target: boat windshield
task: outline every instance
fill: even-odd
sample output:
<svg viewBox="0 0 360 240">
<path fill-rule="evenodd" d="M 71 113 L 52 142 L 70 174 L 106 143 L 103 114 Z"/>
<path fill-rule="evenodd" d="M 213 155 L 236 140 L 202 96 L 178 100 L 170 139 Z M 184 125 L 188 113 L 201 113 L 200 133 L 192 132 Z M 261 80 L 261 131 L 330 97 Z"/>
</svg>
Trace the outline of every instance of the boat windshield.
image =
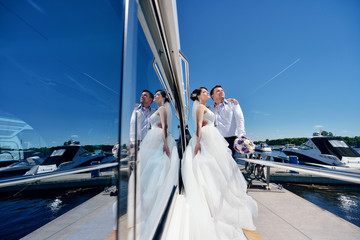
<svg viewBox="0 0 360 240">
<path fill-rule="evenodd" d="M 309 150 L 314 148 L 308 144 L 310 143 L 308 142 L 306 142 L 302 144 L 299 146 L 299 149 L 305 150 Z"/>
<path fill-rule="evenodd" d="M 342 140 L 329 140 L 330 144 L 334 147 L 336 147 L 349 148 L 349 146 Z"/>
<path fill-rule="evenodd" d="M 80 148 L 79 151 L 79 156 L 88 156 L 92 155 L 92 153 L 82 148 Z"/>
</svg>

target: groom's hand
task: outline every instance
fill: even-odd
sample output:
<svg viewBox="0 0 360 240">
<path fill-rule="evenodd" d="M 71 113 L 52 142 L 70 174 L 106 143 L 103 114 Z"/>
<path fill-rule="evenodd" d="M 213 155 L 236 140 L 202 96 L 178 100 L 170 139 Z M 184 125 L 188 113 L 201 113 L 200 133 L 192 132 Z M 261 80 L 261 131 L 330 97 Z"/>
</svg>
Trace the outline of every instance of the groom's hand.
<svg viewBox="0 0 360 240">
<path fill-rule="evenodd" d="M 226 100 L 233 103 L 236 105 L 240 104 L 239 103 L 236 99 L 230 98 Z"/>
</svg>

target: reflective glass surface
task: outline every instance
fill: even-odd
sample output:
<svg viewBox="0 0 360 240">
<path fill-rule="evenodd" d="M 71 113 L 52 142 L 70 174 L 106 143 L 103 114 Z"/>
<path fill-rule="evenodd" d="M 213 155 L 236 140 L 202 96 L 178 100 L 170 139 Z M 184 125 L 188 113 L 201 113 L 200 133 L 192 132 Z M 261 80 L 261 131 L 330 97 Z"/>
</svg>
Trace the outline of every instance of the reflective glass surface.
<svg viewBox="0 0 360 240">
<path fill-rule="evenodd" d="M 130 0 L 129 15 L 129 29 L 127 38 L 123 88 L 121 103 L 122 114 L 120 146 L 129 150 L 128 164 L 121 169 L 121 174 L 128 182 L 119 188 L 127 190 L 127 195 L 120 197 L 120 209 L 127 208 L 126 216 L 120 216 L 120 237 L 124 237 L 124 231 L 127 239 L 151 239 L 158 228 L 173 188 L 178 183 L 178 167 L 179 161 L 177 144 L 176 140 L 179 136 L 177 127 L 178 121 L 170 103 L 166 100 L 167 96 L 153 66 L 154 56 L 152 50 L 155 46 L 150 47 L 149 39 L 153 36 L 146 35 L 143 27 L 148 23 L 139 21 L 138 15 L 138 5 Z M 165 74 L 160 72 L 160 76 Z"/>
<path fill-rule="evenodd" d="M 115 229 L 119 226 L 118 237 L 130 239 L 147 239 L 154 235 L 159 225 L 170 195 L 178 181 L 178 167 L 179 161 L 177 143 L 179 123 L 171 106 L 166 100 L 167 96 L 153 66 L 154 56 L 149 41 L 153 36 L 144 34 L 144 21 L 140 24 L 136 1 L 130 1 L 126 44 L 123 53 L 124 25 L 124 1 L 32 1 L 15 1 L 5 0 L 0 2 L 0 77 L 1 81 L 0 96 L 0 208 L 1 212 L 0 238 L 20 238 L 30 234 L 37 234 L 36 230 L 67 211 L 71 211 L 67 216 L 78 216 L 77 210 L 72 208 L 78 205 L 93 214 L 93 218 L 82 216 L 77 221 L 75 217 L 66 220 L 76 230 L 70 231 L 74 236 L 93 235 L 100 239 L 116 235 Z M 94 233 L 84 232 L 79 222 L 91 229 Z M 44 180 L 33 182 L 38 176 L 47 176 Z M 84 168 L 97 167 L 101 168 L 82 172 Z M 56 174 L 65 172 L 64 176 L 53 178 Z M 102 167 L 118 163 L 119 167 Z M 92 204 L 81 204 L 88 199 Z M 14 183 L 15 179 L 25 181 Z M 61 235 L 61 230 L 53 230 Z M 160 71 L 159 76 L 167 75 Z"/>
<path fill-rule="evenodd" d="M 110 192 L 115 191 L 116 171 L 112 168 L 76 174 L 70 174 L 56 180 L 49 179 L 36 183 L 19 184 L 5 187 L 1 186 L 5 178 L 21 178 L 25 174 L 27 179 L 45 174 L 67 171 L 104 163 L 113 163 L 117 160 L 112 153 L 113 146 L 119 141 L 119 128 L 120 92 L 124 21 L 123 1 L 88 1 L 84 0 L 68 1 L 27 0 L 23 1 L 1 0 L 0 8 L 0 169 L 0 239 L 18 239 L 28 234 L 78 205 L 95 196 L 106 199 L 107 203 L 101 200 L 99 206 L 109 206 L 116 201 L 116 197 L 110 197 Z M 114 212 L 110 211 L 100 225 L 93 229 L 98 236 L 105 238 L 114 228 Z M 127 151 L 122 151 L 120 157 L 127 157 Z"/>
</svg>

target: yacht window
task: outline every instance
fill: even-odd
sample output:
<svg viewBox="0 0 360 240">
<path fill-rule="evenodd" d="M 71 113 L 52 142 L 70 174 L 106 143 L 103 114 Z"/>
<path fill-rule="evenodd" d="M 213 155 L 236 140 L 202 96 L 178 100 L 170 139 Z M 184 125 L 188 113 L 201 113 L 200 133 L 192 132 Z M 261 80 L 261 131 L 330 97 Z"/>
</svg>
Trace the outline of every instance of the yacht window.
<svg viewBox="0 0 360 240">
<path fill-rule="evenodd" d="M 300 144 L 299 149 L 305 150 L 308 150 L 313 149 L 313 148 L 305 143 L 301 145 Z"/>
<path fill-rule="evenodd" d="M 330 144 L 334 147 L 336 147 L 349 148 L 349 146 L 342 140 L 329 140 Z"/>
<path fill-rule="evenodd" d="M 66 149 L 57 149 L 59 150 L 54 150 L 52 154 L 51 153 L 51 157 L 56 156 L 62 156 L 64 154 L 65 150 Z"/>
<path fill-rule="evenodd" d="M 82 148 L 80 148 L 79 151 L 79 156 L 89 156 L 92 154 L 86 150 Z"/>
</svg>

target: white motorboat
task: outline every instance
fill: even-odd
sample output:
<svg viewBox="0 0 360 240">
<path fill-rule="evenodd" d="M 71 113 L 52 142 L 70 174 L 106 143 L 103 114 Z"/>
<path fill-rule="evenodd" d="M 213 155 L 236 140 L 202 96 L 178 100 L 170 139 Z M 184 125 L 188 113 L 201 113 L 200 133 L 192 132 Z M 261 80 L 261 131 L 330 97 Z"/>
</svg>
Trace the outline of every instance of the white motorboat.
<svg viewBox="0 0 360 240">
<path fill-rule="evenodd" d="M 57 171 L 67 170 L 80 167 L 89 166 L 91 165 L 93 161 L 98 161 L 99 164 L 105 157 L 105 154 L 101 153 L 100 154 L 92 153 L 87 151 L 78 144 L 72 144 L 67 146 L 56 147 L 48 158 L 46 158 L 42 164 L 35 166 L 28 171 L 25 175 L 31 175 L 50 172 Z"/>
<path fill-rule="evenodd" d="M 0 170 L 0 178 L 17 176 L 19 175 L 23 175 L 33 167 L 41 164 L 44 160 L 45 159 L 38 157 L 40 156 L 32 156 L 34 157 L 29 157 L 25 159 L 19 161 L 5 167 L 1 167 Z"/>
<path fill-rule="evenodd" d="M 270 152 L 272 151 L 271 147 L 270 147 L 265 143 L 260 143 L 260 144 L 255 146 L 255 151 L 266 152 Z"/>
<path fill-rule="evenodd" d="M 22 139 L 21 135 L 25 132 L 33 130 L 33 128 L 25 122 L 10 115 L 0 111 L 0 168 L 5 167 L 13 164 L 18 162 L 24 158 L 24 147 L 22 143 Z"/>
<path fill-rule="evenodd" d="M 305 164 L 321 164 L 328 165 L 349 167 L 358 168 L 360 167 L 360 154 L 346 144 L 341 138 L 337 137 L 327 137 L 319 135 L 308 139 L 309 140 L 298 147 L 291 146 L 287 146 L 282 150 L 286 155 L 291 156 L 297 156 L 300 163 Z"/>
<path fill-rule="evenodd" d="M 284 148 L 286 148 L 291 149 L 296 148 L 296 145 L 294 144 L 285 144 Z"/>
</svg>

